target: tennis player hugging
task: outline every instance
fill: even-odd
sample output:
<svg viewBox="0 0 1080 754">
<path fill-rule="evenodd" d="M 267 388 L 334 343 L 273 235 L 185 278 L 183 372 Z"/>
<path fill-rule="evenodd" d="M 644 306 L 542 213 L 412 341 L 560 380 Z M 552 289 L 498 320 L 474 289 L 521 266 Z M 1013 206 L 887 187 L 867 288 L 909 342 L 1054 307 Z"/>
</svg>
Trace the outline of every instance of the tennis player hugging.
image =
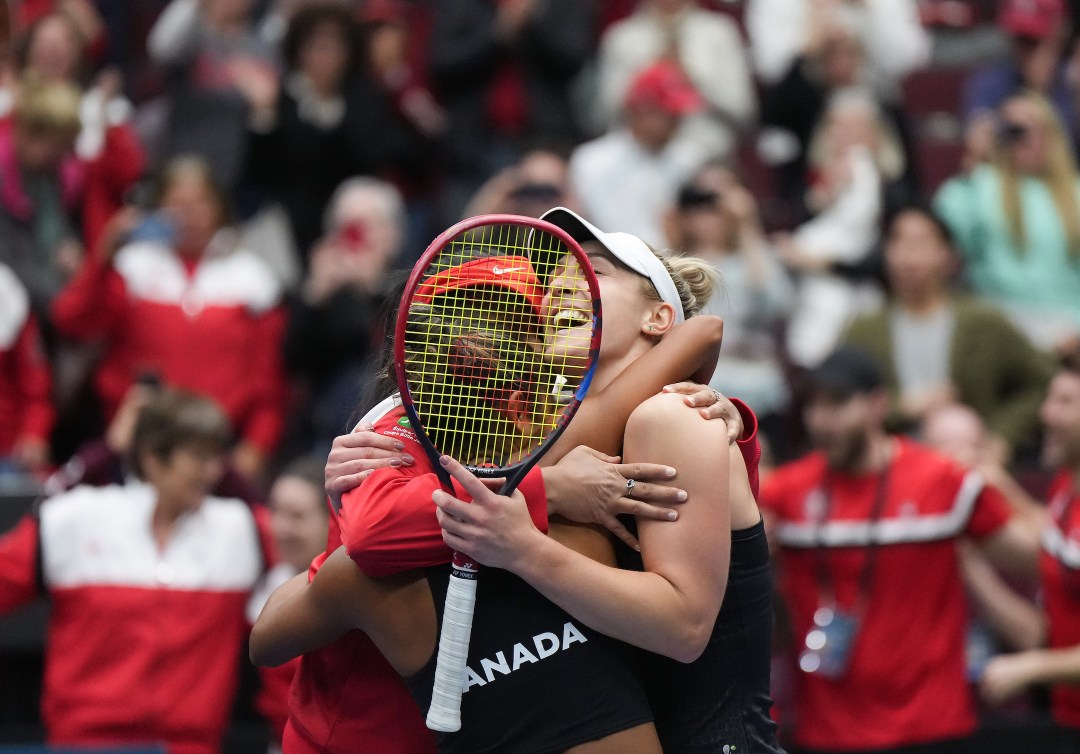
<svg viewBox="0 0 1080 754">
<path fill-rule="evenodd" d="M 356 456 L 379 468 L 345 495 L 333 517 L 327 549 L 306 574 L 285 584 L 270 598 L 251 635 L 251 658 L 269 666 L 303 655 L 291 696 L 284 754 L 356 752 L 576 752 L 780 752 L 769 715 L 771 584 L 767 544 L 754 496 L 759 452 L 752 415 L 747 410 L 749 433 L 731 453 L 728 442 L 743 433 L 742 422 L 708 389 L 677 381 L 707 382 L 719 350 L 723 322 L 697 313 L 715 286 L 715 274 L 703 261 L 657 253 L 633 235 L 603 232 L 569 210 L 556 207 L 531 227 L 530 244 L 481 243 L 499 234 L 470 232 L 473 260 L 463 261 L 451 284 L 429 286 L 421 308 L 406 290 L 403 317 L 438 325 L 426 329 L 433 343 L 457 325 L 444 311 L 483 289 L 518 298 L 520 317 L 490 306 L 489 321 L 469 320 L 470 342 L 484 347 L 485 376 L 498 373 L 501 386 L 553 381 L 549 388 L 503 391 L 513 430 L 531 440 L 501 442 L 512 454 L 533 446 L 557 424 L 567 390 L 573 391 L 592 362 L 568 352 L 587 350 L 590 318 L 567 311 L 590 311 L 589 291 L 598 291 L 603 307 L 603 337 L 587 394 L 571 423 L 508 497 L 449 456 L 430 458 L 422 438 L 397 399 L 389 399 L 370 417 L 375 429 L 350 435 Z M 431 700 L 438 640 L 454 550 L 483 565 L 464 675 L 460 731 L 432 735 L 422 720 Z M 491 421 L 491 400 L 461 399 L 461 370 L 445 369 L 434 391 L 456 396 L 467 421 Z M 505 340 L 539 344 L 543 360 L 521 359 Z M 671 501 L 661 491 L 681 498 L 677 515 L 642 501 Z M 562 240 L 539 250 L 534 238 L 543 232 Z M 417 265 L 428 272 L 438 240 Z M 513 245 L 532 249 L 528 257 L 506 254 Z M 528 265 L 508 282 L 504 271 Z M 611 511 L 637 514 L 616 522 Z"/>
</svg>

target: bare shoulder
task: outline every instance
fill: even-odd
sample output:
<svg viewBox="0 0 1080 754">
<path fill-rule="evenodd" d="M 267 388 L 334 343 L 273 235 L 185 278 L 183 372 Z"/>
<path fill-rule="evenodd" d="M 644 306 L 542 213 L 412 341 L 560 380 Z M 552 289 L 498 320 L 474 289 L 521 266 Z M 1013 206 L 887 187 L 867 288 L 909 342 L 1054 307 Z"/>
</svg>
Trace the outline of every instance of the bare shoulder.
<svg viewBox="0 0 1080 754">
<path fill-rule="evenodd" d="M 645 400 L 633 411 L 627 423 L 626 432 L 647 438 L 668 439 L 683 437 L 688 440 L 709 442 L 713 440 L 726 447 L 726 423 L 721 420 L 706 420 L 697 409 L 686 405 L 684 396 L 677 394 L 659 393 Z"/>
</svg>

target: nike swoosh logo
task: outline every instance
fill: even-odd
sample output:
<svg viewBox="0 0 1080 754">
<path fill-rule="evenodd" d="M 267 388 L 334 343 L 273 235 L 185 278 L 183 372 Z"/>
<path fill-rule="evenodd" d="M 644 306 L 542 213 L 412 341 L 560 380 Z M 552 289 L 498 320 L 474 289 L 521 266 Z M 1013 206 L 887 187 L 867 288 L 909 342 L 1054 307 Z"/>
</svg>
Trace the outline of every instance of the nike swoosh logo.
<svg viewBox="0 0 1080 754">
<path fill-rule="evenodd" d="M 496 265 L 492 267 L 492 273 L 496 275 L 502 275 L 514 272 L 524 271 L 528 268 L 521 267 L 501 268 Z"/>
</svg>

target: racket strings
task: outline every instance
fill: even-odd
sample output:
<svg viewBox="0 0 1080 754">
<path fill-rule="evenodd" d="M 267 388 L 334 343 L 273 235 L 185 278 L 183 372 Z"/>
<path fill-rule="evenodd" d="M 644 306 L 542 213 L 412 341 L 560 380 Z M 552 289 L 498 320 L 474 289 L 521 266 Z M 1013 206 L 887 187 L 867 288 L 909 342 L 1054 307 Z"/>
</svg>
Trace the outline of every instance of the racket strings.
<svg viewBox="0 0 1080 754">
<path fill-rule="evenodd" d="M 593 305 L 584 271 L 588 263 L 572 256 L 557 236 L 531 227 L 503 224 L 469 229 L 444 246 L 431 261 L 421 279 L 418 294 L 409 305 L 404 347 L 409 385 L 420 420 L 436 448 L 475 468 L 505 468 L 524 460 L 557 426 L 592 357 Z"/>
</svg>

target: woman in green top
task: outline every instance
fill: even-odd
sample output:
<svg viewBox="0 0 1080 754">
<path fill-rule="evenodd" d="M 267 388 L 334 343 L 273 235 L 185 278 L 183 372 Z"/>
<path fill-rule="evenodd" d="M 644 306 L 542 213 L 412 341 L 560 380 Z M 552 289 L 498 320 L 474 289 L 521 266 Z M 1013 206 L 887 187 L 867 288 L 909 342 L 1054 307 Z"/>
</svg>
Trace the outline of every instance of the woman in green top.
<svg viewBox="0 0 1080 754">
<path fill-rule="evenodd" d="M 1063 128 L 1046 98 L 1027 90 L 1006 100 L 1000 108 L 1000 139 L 991 162 L 976 168 L 969 175 L 954 177 L 941 188 L 935 200 L 935 208 L 951 228 L 967 263 L 967 275 L 975 293 L 1002 307 L 1012 319 L 1039 347 L 1061 351 L 1080 349 L 1080 182 L 1075 161 Z"/>
</svg>

